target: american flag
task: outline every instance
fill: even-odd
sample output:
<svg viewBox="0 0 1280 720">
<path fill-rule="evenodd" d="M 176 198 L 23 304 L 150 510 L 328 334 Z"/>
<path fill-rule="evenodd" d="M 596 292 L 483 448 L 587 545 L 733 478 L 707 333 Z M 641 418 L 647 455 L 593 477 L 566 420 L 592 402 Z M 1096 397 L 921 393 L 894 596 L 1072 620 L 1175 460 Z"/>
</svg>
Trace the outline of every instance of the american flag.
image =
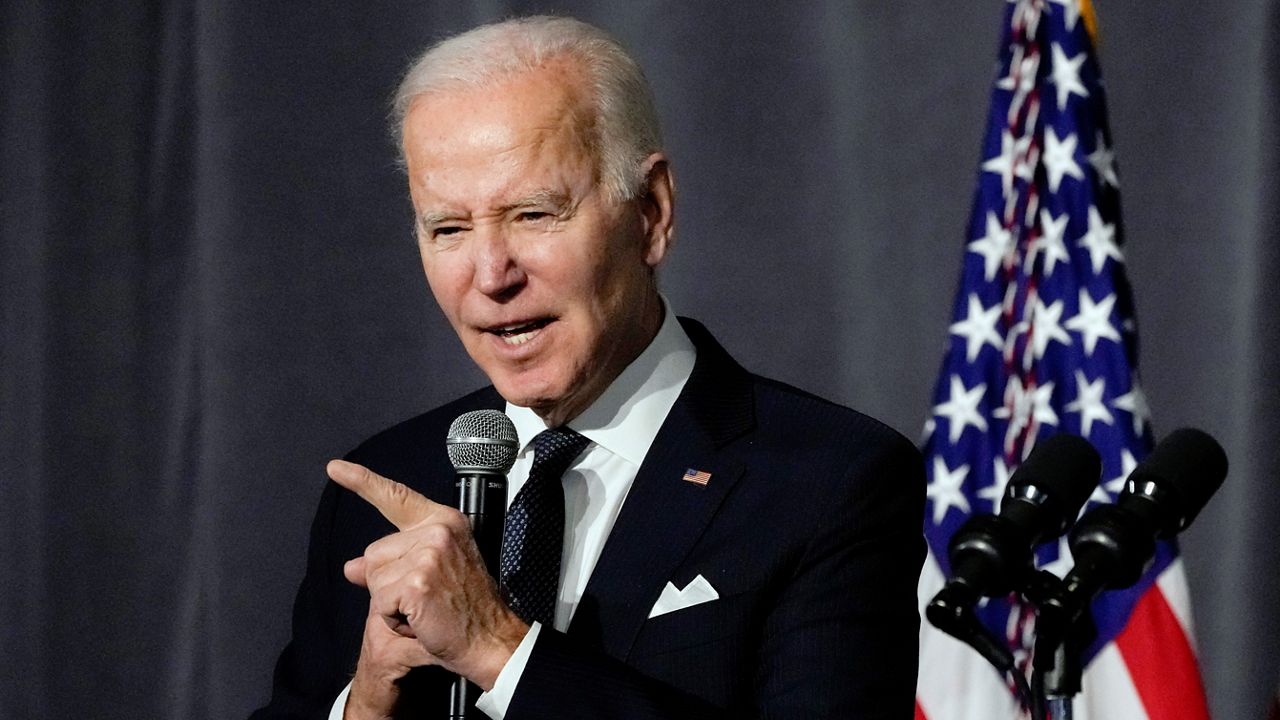
<svg viewBox="0 0 1280 720">
<path fill-rule="evenodd" d="M 925 526 L 931 552 L 920 582 L 921 610 L 946 581 L 948 537 L 973 513 L 997 512 L 1008 478 L 1038 440 L 1061 431 L 1090 439 L 1103 458 L 1104 475 L 1089 504 L 1113 502 L 1129 472 L 1152 448 L 1153 436 L 1137 373 L 1137 342 L 1131 293 L 1124 271 L 1118 178 L 1095 44 L 1095 17 L 1088 0 L 1020 0 L 1006 5 L 998 66 L 947 352 L 942 363 L 924 443 L 929 483 Z M 1075 700 L 1076 719 L 1197 720 L 1209 718 L 1193 648 L 1186 582 L 1175 545 L 1160 544 L 1153 567 L 1132 589 L 1103 594 L 1092 608 L 1099 636 L 1085 653 L 1084 692 Z M 922 630 L 916 717 L 931 720 L 987 720 L 1019 717 L 1021 711 L 1006 681 L 973 650 L 928 625 Z M 987 602 L 977 610 L 985 625 L 1007 641 L 1021 665 L 1028 663 L 1034 633 L 1034 610 L 1011 597 Z M 1073 565 L 1065 539 L 1037 549 L 1037 565 L 1062 576 Z"/>
<path fill-rule="evenodd" d="M 711 474 L 707 472 L 690 468 L 683 474 L 683 479 L 686 481 L 705 486 L 709 481 Z"/>
</svg>

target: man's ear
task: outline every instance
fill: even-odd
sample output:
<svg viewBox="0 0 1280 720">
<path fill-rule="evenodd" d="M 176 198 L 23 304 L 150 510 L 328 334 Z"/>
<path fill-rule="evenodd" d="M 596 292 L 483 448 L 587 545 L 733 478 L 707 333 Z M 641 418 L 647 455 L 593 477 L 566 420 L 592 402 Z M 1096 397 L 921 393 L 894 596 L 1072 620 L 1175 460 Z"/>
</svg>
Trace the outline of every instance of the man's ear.
<svg viewBox="0 0 1280 720">
<path fill-rule="evenodd" d="M 637 198 L 644 225 L 645 247 L 645 262 L 655 269 L 663 260 L 673 241 L 675 188 L 669 160 L 664 152 L 655 152 L 646 159 L 643 166 L 645 181 Z"/>
</svg>

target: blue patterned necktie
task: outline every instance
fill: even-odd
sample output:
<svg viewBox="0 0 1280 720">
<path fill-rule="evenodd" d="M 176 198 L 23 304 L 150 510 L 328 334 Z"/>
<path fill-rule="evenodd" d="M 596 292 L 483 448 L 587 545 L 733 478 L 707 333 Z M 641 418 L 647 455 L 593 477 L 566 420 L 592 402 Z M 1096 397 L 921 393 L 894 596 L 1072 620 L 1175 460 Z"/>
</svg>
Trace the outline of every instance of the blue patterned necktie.
<svg viewBox="0 0 1280 720">
<path fill-rule="evenodd" d="M 571 461 L 590 443 L 586 438 L 564 427 L 542 431 L 533 439 L 534 457 L 528 479 L 509 508 L 506 518 L 500 564 L 500 587 L 510 607 L 527 623 L 538 622 L 553 626 L 559 579 L 565 520 L 564 492 L 561 480 Z"/>
</svg>

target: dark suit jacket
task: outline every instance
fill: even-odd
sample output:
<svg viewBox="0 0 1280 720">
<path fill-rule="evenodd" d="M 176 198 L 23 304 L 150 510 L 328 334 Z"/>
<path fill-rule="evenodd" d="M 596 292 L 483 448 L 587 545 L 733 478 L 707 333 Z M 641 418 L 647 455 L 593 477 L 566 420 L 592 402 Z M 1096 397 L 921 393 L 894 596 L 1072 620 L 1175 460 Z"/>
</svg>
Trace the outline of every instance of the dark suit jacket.
<svg viewBox="0 0 1280 720">
<path fill-rule="evenodd" d="M 916 584 L 924 553 L 922 534 L 924 476 L 921 458 L 911 442 L 865 415 L 744 371 L 697 322 L 682 321 L 698 352 L 695 369 L 641 466 L 566 634 L 544 626 L 509 708 L 507 718 L 682 718 L 686 717 L 871 718 L 912 718 L 918 647 Z M 312 531 L 307 570 L 295 603 L 292 639 L 278 662 L 271 704 L 253 717 L 323 717 L 355 668 L 368 604 L 367 592 L 345 581 L 341 565 L 393 528 L 359 498 L 331 483 L 325 489 Z M 455 502 L 454 474 L 443 449 L 448 426 L 458 414 L 478 408 L 503 408 L 503 399 L 490 387 L 380 433 L 348 456 L 445 504 Z M 720 592 L 718 600 L 646 619 L 667 581 L 681 588 L 700 573 Z M 440 717 L 447 704 L 446 678 L 438 668 L 419 668 L 405 685 L 431 709 L 414 717 Z M 705 487 L 681 479 L 689 467 L 712 474 Z"/>
</svg>

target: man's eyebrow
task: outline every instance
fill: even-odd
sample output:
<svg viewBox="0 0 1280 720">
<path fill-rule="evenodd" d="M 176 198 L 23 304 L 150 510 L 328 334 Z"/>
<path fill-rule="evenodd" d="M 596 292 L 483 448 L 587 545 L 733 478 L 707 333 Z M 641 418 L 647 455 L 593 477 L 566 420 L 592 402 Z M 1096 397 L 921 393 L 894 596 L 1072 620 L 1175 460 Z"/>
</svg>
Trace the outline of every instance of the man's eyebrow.
<svg viewBox="0 0 1280 720">
<path fill-rule="evenodd" d="M 524 197 L 505 204 L 497 209 L 499 213 L 504 214 L 516 209 L 550 205 L 558 209 L 563 209 L 569 205 L 569 196 L 562 192 L 543 188 Z M 433 210 L 420 215 L 418 221 L 423 227 L 429 227 L 443 222 L 462 219 L 462 214 L 443 210 Z"/>
<path fill-rule="evenodd" d="M 504 213 L 514 209 L 549 205 L 561 209 L 568 205 L 568 197 L 565 193 L 548 189 L 544 189 L 533 192 L 529 195 L 502 206 L 499 210 Z"/>
<path fill-rule="evenodd" d="M 435 210 L 420 215 L 418 221 L 422 227 L 429 227 L 451 219 L 455 220 L 460 219 L 457 214 L 446 211 Z"/>
</svg>

